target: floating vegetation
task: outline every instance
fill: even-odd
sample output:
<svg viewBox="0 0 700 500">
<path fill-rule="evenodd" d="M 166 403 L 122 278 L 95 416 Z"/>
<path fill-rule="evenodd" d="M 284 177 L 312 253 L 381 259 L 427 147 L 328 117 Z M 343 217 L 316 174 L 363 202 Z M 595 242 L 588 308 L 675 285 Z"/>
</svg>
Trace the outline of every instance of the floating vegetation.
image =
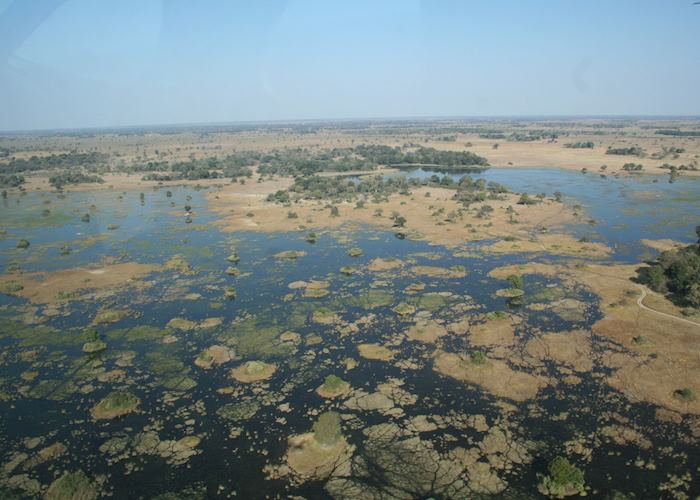
<svg viewBox="0 0 700 500">
<path fill-rule="evenodd" d="M 253 400 L 226 404 L 219 408 L 215 413 L 222 419 L 232 422 L 240 422 L 249 420 L 260 410 L 260 404 Z"/>
<path fill-rule="evenodd" d="M 217 345 L 213 345 L 202 351 L 196 358 L 194 362 L 196 366 L 204 369 L 208 369 L 214 366 L 225 364 L 235 358 L 235 353 L 230 349 L 226 347 Z"/>
<path fill-rule="evenodd" d="M 24 239 L 21 239 L 17 241 L 16 247 L 20 249 L 25 249 L 29 247 L 30 246 L 30 242 L 28 240 Z"/>
<path fill-rule="evenodd" d="M 347 252 L 347 255 L 351 257 L 359 257 L 363 255 L 364 253 L 362 249 L 358 247 L 352 247 L 354 248 L 350 248 Z"/>
<path fill-rule="evenodd" d="M 384 346 L 378 344 L 368 343 L 366 344 L 359 344 L 357 347 L 359 354 L 364 358 L 372 360 L 377 360 L 388 361 L 393 358 L 395 353 L 390 349 Z"/>
<path fill-rule="evenodd" d="M 346 393 L 350 390 L 350 385 L 339 377 L 331 374 L 326 377 L 323 384 L 316 389 L 316 392 L 321 396 L 325 398 L 331 399 Z"/>
<path fill-rule="evenodd" d="M 288 250 L 290 251 L 285 251 L 279 252 L 273 255 L 274 258 L 284 260 L 295 260 L 302 257 L 306 256 L 308 252 L 304 251 Z"/>
<path fill-rule="evenodd" d="M 77 472 L 67 473 L 54 481 L 47 490 L 44 496 L 45 500 L 69 500 L 73 499 L 86 500 L 92 500 L 98 498 L 98 490 L 86 475 L 81 471 L 75 471 Z"/>
<path fill-rule="evenodd" d="M 331 324 L 337 322 L 338 318 L 335 312 L 325 307 L 321 307 L 313 311 L 312 316 L 312 320 L 317 323 L 324 324 Z"/>
<path fill-rule="evenodd" d="M 184 275 L 189 276 L 196 274 L 196 272 L 183 255 L 177 254 L 173 256 L 165 263 L 164 268 L 168 270 L 176 271 Z"/>
<path fill-rule="evenodd" d="M 240 382 L 247 383 L 255 382 L 270 379 L 277 369 L 277 365 L 256 360 L 246 362 L 240 366 L 231 370 L 231 376 Z"/>
<path fill-rule="evenodd" d="M 98 312 L 93 321 L 94 324 L 103 324 L 114 323 L 119 321 L 129 315 L 129 312 L 125 310 L 103 310 Z"/>
<path fill-rule="evenodd" d="M 347 304 L 355 307 L 359 307 L 366 310 L 389 306 L 393 303 L 394 299 L 393 293 L 387 290 L 383 290 L 369 289 L 371 290 L 361 292 L 346 299 Z"/>
<path fill-rule="evenodd" d="M 137 411 L 140 403 L 140 399 L 134 395 L 127 391 L 112 391 L 91 410 L 91 414 L 94 419 L 112 419 Z"/>
<path fill-rule="evenodd" d="M 402 302 L 393 308 L 394 313 L 395 312 L 401 316 L 406 316 L 415 313 L 416 309 L 415 307 L 409 304 Z"/>
</svg>

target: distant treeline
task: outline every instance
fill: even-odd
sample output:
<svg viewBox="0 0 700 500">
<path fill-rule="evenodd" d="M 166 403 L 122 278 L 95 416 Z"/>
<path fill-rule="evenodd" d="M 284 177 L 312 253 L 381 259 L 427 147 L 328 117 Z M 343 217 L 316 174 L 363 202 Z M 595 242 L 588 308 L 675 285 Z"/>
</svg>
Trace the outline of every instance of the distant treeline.
<svg viewBox="0 0 700 500">
<path fill-rule="evenodd" d="M 83 153 L 72 152 L 68 153 L 53 154 L 46 156 L 33 156 L 28 159 L 14 158 L 4 163 L 0 163 L 0 173 L 9 174 L 38 171 L 43 170 L 65 169 L 79 167 L 84 168 L 90 171 L 98 171 L 105 168 L 109 157 L 104 154 L 95 152 Z"/>
<path fill-rule="evenodd" d="M 152 162 L 124 167 L 130 172 L 149 172 L 144 176 L 144 180 L 165 180 L 252 177 L 251 167 L 255 166 L 259 175 L 308 176 L 321 172 L 345 172 L 357 170 L 375 170 L 379 165 L 394 166 L 408 166 L 429 165 L 448 170 L 455 170 L 472 166 L 488 166 L 488 161 L 484 158 L 468 151 L 440 151 L 433 148 L 420 147 L 414 151 L 405 151 L 401 148 L 378 145 L 360 145 L 350 148 L 339 148 L 317 151 L 300 148 L 274 151 L 266 153 L 252 152 L 237 152 L 222 158 L 211 158 L 192 160 L 185 162 Z"/>
<path fill-rule="evenodd" d="M 411 188 L 430 186 L 448 188 L 456 190 L 453 198 L 467 207 L 472 203 L 481 202 L 491 199 L 496 199 L 509 190 L 504 186 L 495 182 L 487 182 L 482 179 L 474 181 L 470 176 L 464 176 L 457 182 L 451 177 L 434 175 L 428 178 L 398 177 L 367 176 L 358 180 L 341 177 L 324 177 L 315 175 L 296 178 L 294 183 L 288 190 L 280 190 L 268 196 L 267 200 L 279 203 L 289 203 L 304 199 L 327 200 L 337 203 L 345 201 L 350 202 L 358 199 L 370 198 L 377 202 L 384 199 L 389 195 L 397 193 L 406 195 L 410 194 Z"/>
<path fill-rule="evenodd" d="M 675 129 L 665 129 L 661 130 L 656 130 L 655 134 L 662 135 L 670 136 L 689 137 L 700 137 L 700 131 L 683 131 Z"/>
<path fill-rule="evenodd" d="M 104 181 L 100 176 L 87 174 L 80 172 L 63 172 L 49 177 L 49 184 L 53 186 L 57 189 L 62 189 L 62 187 L 68 184 L 91 183 L 103 183 Z"/>
</svg>

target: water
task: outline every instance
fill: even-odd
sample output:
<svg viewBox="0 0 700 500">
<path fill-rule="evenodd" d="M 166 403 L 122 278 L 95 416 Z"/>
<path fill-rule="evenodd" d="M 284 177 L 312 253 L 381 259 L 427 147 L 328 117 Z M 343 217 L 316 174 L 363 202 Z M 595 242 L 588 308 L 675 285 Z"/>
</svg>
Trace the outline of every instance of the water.
<svg viewBox="0 0 700 500">
<path fill-rule="evenodd" d="M 490 463 L 505 497 L 530 497 L 551 458 L 568 454 L 581 469 L 594 497 L 615 489 L 642 497 L 658 496 L 657 488 L 672 474 L 681 475 L 700 466 L 700 453 L 686 426 L 657 421 L 651 404 L 633 403 L 604 382 L 610 371 L 601 354 L 612 347 L 609 340 L 593 336 L 593 366 L 575 386 L 562 381 L 570 370 L 550 361 L 534 365 L 517 354 L 534 335 L 580 329 L 587 331 L 602 316 L 597 298 L 585 289 L 539 275 L 527 276 L 523 303 L 495 295 L 507 284 L 487 275 L 492 268 L 524 261 L 522 255 L 468 256 L 367 228 L 322 232 L 314 245 L 303 241 L 303 233 L 225 233 L 215 223 L 201 191 L 177 187 L 168 198 L 164 189 L 137 193 L 69 193 L 65 198 L 35 193 L 6 200 L 0 254 L 3 266 L 15 263 L 27 272 L 105 265 L 107 258 L 161 265 L 174 255 L 183 255 L 193 270 L 158 269 L 135 286 L 89 299 L 34 306 L 19 298 L 3 296 L 0 302 L 0 460 L 3 464 L 57 442 L 67 448 L 58 458 L 29 466 L 26 461 L 0 474 L 0 494 L 31 496 L 26 484 L 11 478 L 24 474 L 46 487 L 63 471 L 80 470 L 114 498 L 152 498 L 161 493 L 189 490 L 190 497 L 239 495 L 245 498 L 294 495 L 321 497 L 340 493 L 320 479 L 303 480 L 296 474 L 279 477 L 269 469 L 285 464 L 289 436 L 310 432 L 320 412 L 332 410 L 343 415 L 342 433 L 353 447 L 351 484 L 381 492 L 403 483 L 409 496 L 451 496 L 443 484 L 421 485 L 418 478 L 433 465 L 418 460 L 427 445 L 443 464 L 452 463 L 455 448 L 482 450 L 477 460 Z M 575 228 L 611 244 L 616 249 L 612 259 L 630 261 L 642 253 L 641 237 L 669 237 L 689 242 L 698 212 L 697 180 L 683 179 L 671 185 L 645 178 L 602 179 L 594 175 L 543 169 L 502 169 L 476 175 L 508 185 L 514 191 L 561 191 L 569 203 L 581 203 L 598 223 L 592 228 Z M 403 333 L 414 323 L 392 311 L 402 301 L 428 311 L 426 315 L 446 325 L 468 318 L 477 326 L 486 312 L 505 311 L 517 318 L 511 366 L 551 381 L 533 400 L 517 401 L 436 373 L 431 366 L 435 348 L 464 355 L 482 349 L 495 361 L 501 348 L 473 347 L 464 335 L 449 333 L 436 344 L 408 340 Z M 356 391 L 381 392 L 381 383 L 393 386 L 392 411 L 365 410 L 345 404 L 347 397 L 326 400 L 314 392 L 331 373 L 340 377 Z M 112 390 L 127 390 L 140 398 L 139 411 L 113 420 L 93 420 L 90 410 Z M 653 446 L 586 438 L 604 425 L 614 422 L 618 413 Z M 100 310 L 125 310 L 129 313 L 115 322 L 95 326 L 108 347 L 102 354 L 83 354 L 84 332 Z M 251 358 L 275 364 L 278 371 L 267 381 L 244 385 L 231 377 L 230 370 Z M 379 455 L 365 431 L 380 424 L 391 424 L 409 433 L 379 448 L 406 452 L 408 457 Z M 193 364 L 198 355 L 210 345 L 229 345 L 238 355 L 234 361 L 204 371 Z M 573 316 L 527 307 L 530 299 L 549 296 L 577 300 L 584 306 Z M 510 445 L 527 450 L 522 461 L 501 452 L 487 455 L 483 442 L 496 431 L 509 433 Z M 413 266 L 466 267 L 467 278 L 418 276 L 409 270 Z M 391 361 L 363 359 L 357 345 L 380 342 L 395 351 Z M 244 402 L 258 407 L 254 414 L 238 421 L 227 420 L 217 413 L 224 405 Z M 300 280 L 328 281 L 327 296 L 311 298 L 287 285 Z M 178 329 L 167 325 L 174 317 L 196 322 L 220 317 L 223 324 L 209 328 Z M 198 436 L 193 455 L 180 460 L 172 452 L 172 443 L 187 436 Z M 405 265 L 383 272 L 367 272 L 366 265 L 376 257 L 396 257 Z M 419 433 L 410 430 L 414 417 L 439 416 L 444 423 Z M 233 247 L 240 257 L 238 278 L 224 274 Z M 335 326 L 313 319 L 323 306 L 338 315 Z M 394 460 L 408 460 L 414 481 L 399 474 Z M 274 255 L 291 249 L 308 253 L 297 259 L 278 259 Z M 578 441 L 589 456 L 567 452 L 566 442 Z M 459 423 L 475 415 L 484 417 L 487 428 Z M 28 315 L 40 322 L 22 330 L 17 320 Z M 184 223 L 184 204 L 193 206 L 193 224 Z M 223 289 L 235 285 L 237 299 L 224 300 Z M 18 237 L 32 242 L 26 251 L 14 248 Z M 280 341 L 285 331 L 297 332 L 299 341 Z M 346 255 L 353 245 L 364 249 L 361 258 Z M 360 463 L 372 463 L 377 473 L 363 474 Z M 350 265 L 360 271 L 347 277 L 338 271 Z M 42 438 L 41 444 L 29 449 L 27 438 Z M 700 494 L 698 483 L 690 483 L 688 494 Z M 631 465 L 636 461 L 654 464 L 654 469 Z M 153 446 L 144 445 L 144 435 L 157 440 Z M 83 213 L 91 213 L 90 223 L 79 220 Z M 656 451 L 666 446 L 679 456 Z M 402 438 L 419 436 L 421 445 Z M 62 246 L 70 246 L 71 254 L 61 255 Z M 348 357 L 358 366 L 348 370 Z M 556 256 L 537 256 L 555 262 Z M 40 215 L 48 205 L 51 215 Z"/>
<path fill-rule="evenodd" d="M 564 201 L 573 205 L 581 205 L 594 224 L 571 228 L 577 236 L 606 243 L 615 250 L 614 259 L 634 263 L 648 255 L 648 248 L 641 243 L 640 239 L 659 239 L 668 238 L 687 243 L 695 241 L 695 227 L 700 219 L 700 178 L 687 176 L 669 184 L 667 177 L 640 175 L 602 176 L 596 173 L 547 168 L 493 168 L 480 173 L 466 174 L 476 180 L 481 178 L 505 185 L 515 192 L 542 193 L 552 197 L 555 192 L 562 192 Z M 437 173 L 427 169 L 417 169 L 393 174 L 421 178 L 428 178 Z M 452 178 L 457 182 L 464 174 L 452 174 Z"/>
</svg>

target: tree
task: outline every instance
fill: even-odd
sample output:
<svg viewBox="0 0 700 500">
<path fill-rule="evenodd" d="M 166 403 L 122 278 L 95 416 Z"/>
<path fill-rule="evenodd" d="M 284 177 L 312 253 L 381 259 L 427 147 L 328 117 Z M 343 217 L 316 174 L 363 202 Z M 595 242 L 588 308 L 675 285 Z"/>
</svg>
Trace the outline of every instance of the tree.
<svg viewBox="0 0 700 500">
<path fill-rule="evenodd" d="M 662 267 L 658 265 L 654 265 L 648 269 L 646 277 L 647 277 L 649 287 L 656 291 L 664 291 L 665 285 L 665 279 L 664 272 Z"/>
<path fill-rule="evenodd" d="M 514 216 L 516 212 L 515 212 L 514 208 L 510 205 L 506 208 L 506 213 L 508 214 L 509 218 L 509 223 L 513 224 L 514 222 Z"/>
</svg>

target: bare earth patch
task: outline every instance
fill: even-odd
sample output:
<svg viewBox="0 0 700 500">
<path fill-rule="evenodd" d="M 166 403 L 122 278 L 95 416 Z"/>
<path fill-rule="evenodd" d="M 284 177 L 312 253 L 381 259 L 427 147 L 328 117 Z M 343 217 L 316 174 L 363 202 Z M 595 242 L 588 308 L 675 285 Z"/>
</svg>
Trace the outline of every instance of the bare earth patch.
<svg viewBox="0 0 700 500">
<path fill-rule="evenodd" d="M 9 282 L 14 281 L 19 283 L 24 287 L 17 294 L 36 304 L 53 304 L 61 302 L 67 298 L 74 299 L 95 298 L 108 296 L 126 287 L 140 284 L 139 279 L 159 268 L 151 264 L 128 263 L 106 265 L 98 268 L 78 268 L 61 270 L 49 273 L 35 273 L 7 274 L 0 277 L 0 288 Z"/>
<path fill-rule="evenodd" d="M 447 376 L 476 385 L 497 396 L 504 397 L 517 401 L 524 401 L 534 398 L 542 387 L 546 385 L 545 381 L 535 376 L 525 372 L 512 370 L 504 361 L 494 359 L 482 364 L 474 364 L 469 359 L 457 354 L 439 351 L 435 357 L 433 369 L 443 375 Z"/>
</svg>

